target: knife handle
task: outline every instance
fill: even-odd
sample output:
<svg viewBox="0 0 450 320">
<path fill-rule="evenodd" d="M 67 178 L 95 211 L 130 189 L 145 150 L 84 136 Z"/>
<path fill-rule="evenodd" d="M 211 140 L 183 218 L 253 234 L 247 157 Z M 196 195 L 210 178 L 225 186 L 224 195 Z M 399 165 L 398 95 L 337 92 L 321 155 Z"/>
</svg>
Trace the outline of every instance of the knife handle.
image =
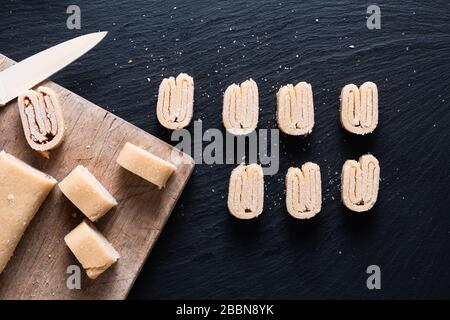
<svg viewBox="0 0 450 320">
<path fill-rule="evenodd" d="M 7 101 L 5 101 L 5 98 L 3 85 L 3 81 L 0 77 L 0 107 L 2 107 L 6 105 Z"/>
</svg>

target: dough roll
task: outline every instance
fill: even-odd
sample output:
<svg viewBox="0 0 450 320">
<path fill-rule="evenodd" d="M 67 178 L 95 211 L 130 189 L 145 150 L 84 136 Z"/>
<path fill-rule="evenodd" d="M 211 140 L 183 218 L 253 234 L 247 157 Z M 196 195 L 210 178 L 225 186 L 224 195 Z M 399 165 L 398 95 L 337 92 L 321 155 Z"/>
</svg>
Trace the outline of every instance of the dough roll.
<svg viewBox="0 0 450 320">
<path fill-rule="evenodd" d="M 18 97 L 18 103 L 20 115 L 26 139 L 31 148 L 48 156 L 47 152 L 59 146 L 63 141 L 65 129 L 64 121 L 61 107 L 54 91 L 46 87 L 39 87 L 37 91 L 29 90 Z"/>
<path fill-rule="evenodd" d="M 262 213 L 264 197 L 264 188 L 263 171 L 260 165 L 256 164 L 245 165 L 241 164 L 232 171 L 229 185 L 228 204 L 229 212 L 236 217 L 240 219 L 249 219 L 257 217 Z"/>
<path fill-rule="evenodd" d="M 289 84 L 280 88 L 277 94 L 277 120 L 279 129 L 286 134 L 298 136 L 299 135 L 306 135 L 312 132 L 314 124 L 314 113 L 312 88 L 310 84 L 305 82 L 299 82 L 295 87 L 291 84 Z"/>
<path fill-rule="evenodd" d="M 46 198 L 49 193 L 57 183 L 55 179 L 37 170 L 11 155 L 1 150 L 0 155 L 0 274 L 6 266 L 28 225 Z"/>
<path fill-rule="evenodd" d="M 239 85 L 235 84 L 230 85 L 226 90 L 224 94 L 223 109 L 222 117 L 224 126 L 229 133 L 236 135 L 245 135 L 250 133 L 256 129 L 258 121 L 259 111 L 259 105 L 258 88 L 256 83 L 253 79 L 249 79 Z"/>
<path fill-rule="evenodd" d="M 346 85 L 342 90 L 341 95 L 341 103 L 340 118 L 342 126 L 349 132 L 361 135 L 367 134 L 374 131 L 378 123 L 378 92 L 376 84 L 372 82 L 366 82 L 359 87 L 353 84 Z"/>
<path fill-rule="evenodd" d="M 157 118 L 161 125 L 168 129 L 174 130 L 186 127 L 191 121 L 193 114 L 194 92 L 194 83 L 193 78 L 186 74 L 180 73 L 176 78 L 172 77 L 163 79 L 160 85 L 159 89 L 157 107 Z"/>
<path fill-rule="evenodd" d="M 380 175 L 380 168 L 378 160 L 373 155 L 368 154 L 360 157 L 358 162 L 354 160 L 347 160 L 343 166 L 341 180 L 341 190 L 342 200 L 345 206 L 349 209 L 356 212 L 362 212 L 370 210 L 374 205 L 377 199 Z"/>
<path fill-rule="evenodd" d="M 301 168 L 289 168 L 286 177 L 286 206 L 289 214 L 298 219 L 308 219 L 313 217 L 320 212 L 322 200 L 320 167 L 316 164 L 308 162 L 303 164 Z"/>
</svg>

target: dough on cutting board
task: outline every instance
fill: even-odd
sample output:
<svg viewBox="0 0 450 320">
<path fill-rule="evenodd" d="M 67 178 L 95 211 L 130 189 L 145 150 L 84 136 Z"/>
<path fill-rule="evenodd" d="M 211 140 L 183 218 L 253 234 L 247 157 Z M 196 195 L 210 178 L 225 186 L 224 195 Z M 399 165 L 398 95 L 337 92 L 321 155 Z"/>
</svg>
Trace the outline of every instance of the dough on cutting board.
<svg viewBox="0 0 450 320">
<path fill-rule="evenodd" d="M 348 131 L 352 133 L 362 135 L 370 133 L 374 131 L 378 123 L 378 92 L 376 84 L 372 82 L 366 82 L 359 87 L 353 84 L 346 85 L 342 90 L 341 95 L 341 101 L 340 118 L 342 126 Z"/>
<path fill-rule="evenodd" d="M 229 184 L 228 205 L 229 212 L 234 216 L 240 219 L 249 219 L 257 217 L 262 213 L 264 198 L 264 180 L 262 167 L 257 164 L 253 164 L 247 165 L 241 164 L 232 171 Z"/>
<path fill-rule="evenodd" d="M 119 254 L 104 236 L 97 230 L 93 224 L 86 220 L 85 220 L 63 238 L 66 244 L 86 271 L 88 278 L 95 279 L 106 270 L 120 258 Z"/>
<path fill-rule="evenodd" d="M 159 89 L 157 107 L 157 118 L 161 125 L 168 129 L 174 130 L 186 127 L 191 121 L 193 114 L 194 92 L 194 82 L 192 77 L 184 73 L 180 73 L 176 78 L 172 77 L 163 79 L 160 85 Z"/>
<path fill-rule="evenodd" d="M 359 161 L 351 160 L 347 160 L 343 166 L 341 180 L 341 194 L 344 205 L 349 209 L 356 212 L 362 212 L 370 210 L 374 205 L 377 199 L 379 187 L 380 171 L 379 161 L 373 156 L 368 154 L 360 157 Z"/>
<path fill-rule="evenodd" d="M 312 88 L 310 84 L 305 82 L 300 82 L 294 87 L 291 83 L 280 88 L 277 94 L 277 120 L 279 129 L 286 134 L 298 136 L 299 135 L 306 135 L 312 132 L 314 124 L 314 112 Z"/>
<path fill-rule="evenodd" d="M 222 119 L 224 126 L 229 133 L 236 135 L 245 135 L 250 133 L 256 129 L 259 115 L 259 103 L 258 88 L 256 83 L 253 79 L 249 79 L 239 85 L 235 84 L 230 85 L 226 90 L 224 94 Z"/>
<path fill-rule="evenodd" d="M 0 153 L 0 274 L 6 266 L 28 225 L 46 198 L 49 193 L 57 183 L 55 179 L 40 171 L 32 167 L 2 150 Z"/>
<path fill-rule="evenodd" d="M 121 151 L 117 159 L 117 163 L 124 168 L 158 186 L 159 189 L 163 188 L 172 174 L 176 171 L 176 166 L 168 162 L 137 146 L 127 142 Z"/>
<path fill-rule="evenodd" d="M 59 146 L 62 142 L 64 137 L 65 129 L 64 121 L 61 107 L 54 91 L 47 87 L 40 86 L 36 91 L 29 90 L 18 97 L 18 103 L 20 116 L 26 139 L 31 148 L 41 153 L 48 158 L 48 151 L 49 151 Z"/>
<path fill-rule="evenodd" d="M 61 181 L 58 185 L 63 194 L 92 221 L 96 221 L 107 213 L 112 208 L 117 205 L 117 201 L 115 199 L 97 179 L 90 173 L 88 169 L 80 165 L 79 165 L 66 177 Z"/>
<path fill-rule="evenodd" d="M 302 165 L 301 169 L 292 167 L 288 169 L 288 172 L 286 176 L 286 206 L 289 213 L 294 217 L 298 219 L 308 219 L 313 217 L 320 212 L 322 200 L 320 167 L 314 163 L 308 162 Z"/>
</svg>

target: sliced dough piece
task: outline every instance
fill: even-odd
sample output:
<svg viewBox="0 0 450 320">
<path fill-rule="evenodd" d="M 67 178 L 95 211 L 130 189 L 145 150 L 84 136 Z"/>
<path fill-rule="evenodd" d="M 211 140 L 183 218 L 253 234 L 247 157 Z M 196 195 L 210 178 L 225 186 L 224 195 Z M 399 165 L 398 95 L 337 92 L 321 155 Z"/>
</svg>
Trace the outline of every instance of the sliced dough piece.
<svg viewBox="0 0 450 320">
<path fill-rule="evenodd" d="M 295 87 L 291 84 L 289 84 L 280 88 L 277 94 L 277 120 L 279 129 L 286 134 L 298 136 L 299 135 L 306 135 L 312 132 L 314 124 L 314 112 L 312 88 L 310 84 L 305 82 L 299 82 Z"/>
<path fill-rule="evenodd" d="M 374 131 L 378 123 L 378 92 L 376 84 L 372 82 L 366 82 L 359 87 L 353 84 L 346 85 L 342 90 L 341 95 L 341 103 L 340 118 L 342 126 L 349 132 L 361 135 L 367 134 Z"/>
<path fill-rule="evenodd" d="M 167 181 L 176 169 L 174 165 L 128 142 L 127 142 L 121 151 L 116 161 L 119 165 L 135 174 L 156 185 L 161 189 L 161 188 L 165 187 Z"/>
<path fill-rule="evenodd" d="M 174 130 L 186 127 L 191 121 L 193 114 L 194 92 L 194 82 L 192 77 L 184 73 L 180 73 L 176 78 L 172 77 L 163 79 L 160 85 L 159 89 L 157 107 L 157 118 L 161 125 L 168 129 Z"/>
<path fill-rule="evenodd" d="M 258 88 L 256 83 L 253 79 L 249 79 L 239 85 L 235 84 L 230 85 L 226 90 L 224 94 L 223 109 L 222 117 L 224 126 L 229 133 L 236 135 L 245 135 L 250 133 L 256 129 L 258 121 L 259 109 L 259 105 Z"/>
<path fill-rule="evenodd" d="M 88 278 L 95 279 L 106 270 L 120 258 L 119 254 L 104 236 L 95 228 L 93 224 L 86 220 L 85 220 L 65 236 L 64 240 L 66 244 L 86 271 Z"/>
<path fill-rule="evenodd" d="M 64 195 L 92 221 L 96 221 L 107 213 L 112 208 L 117 205 L 117 201 L 115 199 L 95 177 L 90 173 L 88 169 L 80 165 L 79 165 L 66 177 L 61 181 L 58 185 Z"/>
<path fill-rule="evenodd" d="M 374 205 L 377 199 L 379 186 L 380 172 L 380 168 L 378 160 L 373 156 L 369 154 L 360 157 L 358 162 L 354 160 L 347 160 L 343 166 L 341 180 L 341 190 L 342 200 L 345 206 L 349 209 L 356 212 L 362 212 L 370 210 Z"/>
<path fill-rule="evenodd" d="M 19 110 L 26 139 L 31 148 L 48 156 L 47 152 L 59 146 L 63 141 L 65 129 L 64 121 L 61 107 L 54 91 L 47 87 L 39 87 L 36 91 L 30 90 L 19 96 L 18 101 Z"/>
<path fill-rule="evenodd" d="M 6 266 L 28 225 L 49 193 L 57 183 L 55 179 L 37 170 L 2 150 L 0 153 L 0 274 Z"/>
<path fill-rule="evenodd" d="M 249 219 L 257 217 L 262 213 L 264 197 L 264 186 L 263 171 L 261 166 L 257 164 L 246 165 L 242 164 L 232 170 L 229 186 L 228 203 L 229 212 L 236 217 L 240 219 Z"/>
<path fill-rule="evenodd" d="M 289 213 L 294 217 L 298 219 L 308 219 L 313 217 L 320 212 L 322 200 L 320 167 L 316 164 L 309 162 L 302 165 L 301 169 L 292 167 L 288 169 L 288 172 L 286 176 L 286 206 Z"/>
</svg>

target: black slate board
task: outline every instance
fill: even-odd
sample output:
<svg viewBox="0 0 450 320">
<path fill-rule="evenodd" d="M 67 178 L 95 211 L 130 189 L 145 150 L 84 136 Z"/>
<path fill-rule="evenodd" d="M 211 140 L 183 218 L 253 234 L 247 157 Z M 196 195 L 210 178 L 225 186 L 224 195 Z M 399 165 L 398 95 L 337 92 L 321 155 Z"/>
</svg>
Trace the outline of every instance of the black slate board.
<svg viewBox="0 0 450 320">
<path fill-rule="evenodd" d="M 28 4 L 4 1 L 0 14 L 0 44 L 3 53 L 17 60 L 77 35 L 100 30 L 110 30 L 108 37 L 94 50 L 51 79 L 170 143 L 170 133 L 157 124 L 155 109 L 157 91 L 161 77 L 186 72 L 195 77 L 195 119 L 203 119 L 203 128 L 223 128 L 221 124 L 222 94 L 227 85 L 252 77 L 259 84 L 261 109 L 259 128 L 275 128 L 276 91 L 283 84 L 305 80 L 313 84 L 316 115 L 316 125 L 312 135 L 305 139 L 282 136 L 280 140 L 280 172 L 266 179 L 265 211 L 257 221 L 247 222 L 236 221 L 228 215 L 226 206 L 227 184 L 232 165 L 198 165 L 186 189 L 130 294 L 130 298 L 285 298 L 289 299 L 314 298 L 450 298 L 450 214 L 449 210 L 450 42 L 450 8 L 447 1 L 380 1 L 382 23 L 381 30 L 367 30 L 366 25 L 366 8 L 371 3 L 350 1 L 128 1 L 77 1 L 82 13 L 82 30 L 67 30 L 66 25 L 66 3 L 50 1 Z M 340 173 L 343 161 L 371 151 L 380 161 L 382 178 L 378 202 L 370 214 L 356 215 L 345 210 L 340 201 Z M 284 208 L 284 176 L 288 167 L 308 161 L 317 162 L 322 167 L 323 190 L 323 210 L 316 219 L 305 222 L 291 219 Z M 362 137 L 350 136 L 341 129 L 338 116 L 340 90 L 347 82 L 359 84 L 367 80 L 377 82 L 380 95 L 380 124 L 373 135 Z M 369 291 L 366 287 L 366 267 L 373 264 L 380 265 L 382 273 L 382 290 Z"/>
</svg>

